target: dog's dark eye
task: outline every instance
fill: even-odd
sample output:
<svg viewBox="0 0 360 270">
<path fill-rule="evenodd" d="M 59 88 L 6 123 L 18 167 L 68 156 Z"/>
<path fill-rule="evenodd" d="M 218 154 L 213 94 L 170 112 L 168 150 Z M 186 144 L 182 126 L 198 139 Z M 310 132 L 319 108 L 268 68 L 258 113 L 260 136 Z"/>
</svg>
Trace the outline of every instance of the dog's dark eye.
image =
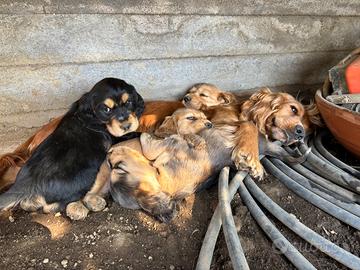
<svg viewBox="0 0 360 270">
<path fill-rule="evenodd" d="M 294 106 L 290 106 L 293 113 L 296 114 L 298 113 L 298 111 L 296 107 Z"/>
<path fill-rule="evenodd" d="M 191 116 L 187 117 L 188 120 L 195 121 L 197 118 L 193 116 Z"/>
<path fill-rule="evenodd" d="M 199 95 L 202 97 L 208 97 L 208 96 L 202 93 Z"/>
<path fill-rule="evenodd" d="M 109 107 L 105 106 L 103 110 L 104 110 L 104 112 L 108 114 L 109 113 L 113 110 Z"/>
</svg>

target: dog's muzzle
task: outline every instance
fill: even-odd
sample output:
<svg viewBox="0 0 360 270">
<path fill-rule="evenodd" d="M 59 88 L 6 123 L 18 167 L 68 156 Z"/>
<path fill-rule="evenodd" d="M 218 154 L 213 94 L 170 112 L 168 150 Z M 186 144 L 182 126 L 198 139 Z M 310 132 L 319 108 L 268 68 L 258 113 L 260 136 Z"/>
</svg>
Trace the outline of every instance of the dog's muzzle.
<svg viewBox="0 0 360 270">
<path fill-rule="evenodd" d="M 294 136 L 296 140 L 301 141 L 305 138 L 305 131 L 303 126 L 301 125 L 296 125 L 294 131 L 295 136 L 294 134 Z"/>
</svg>

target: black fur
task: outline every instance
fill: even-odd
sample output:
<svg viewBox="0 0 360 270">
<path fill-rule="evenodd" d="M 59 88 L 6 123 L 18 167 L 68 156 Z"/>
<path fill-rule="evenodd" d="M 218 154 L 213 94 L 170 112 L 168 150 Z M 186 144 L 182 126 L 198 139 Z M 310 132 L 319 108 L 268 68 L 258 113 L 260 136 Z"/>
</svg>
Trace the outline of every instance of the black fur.
<svg viewBox="0 0 360 270">
<path fill-rule="evenodd" d="M 118 142 L 119 138 L 112 137 L 105 125 L 115 118 L 120 121 L 126 121 L 131 113 L 135 113 L 138 119 L 144 110 L 144 102 L 133 86 L 126 83 L 125 81 L 113 78 L 106 78 L 97 83 L 92 89 L 73 104 L 56 129 L 36 150 L 19 172 L 14 185 L 4 194 L 0 195 L 0 209 L 12 207 L 24 199 L 37 195 L 43 196 L 48 204 L 56 202 L 63 208 L 70 202 L 78 200 L 83 197 L 93 184 L 100 166 L 105 159 L 107 151 L 114 142 Z M 110 113 L 104 110 L 104 100 L 110 98 L 117 100 L 125 91 L 129 96 L 128 102 L 115 107 Z M 131 133 L 122 137 L 128 138 Z"/>
</svg>

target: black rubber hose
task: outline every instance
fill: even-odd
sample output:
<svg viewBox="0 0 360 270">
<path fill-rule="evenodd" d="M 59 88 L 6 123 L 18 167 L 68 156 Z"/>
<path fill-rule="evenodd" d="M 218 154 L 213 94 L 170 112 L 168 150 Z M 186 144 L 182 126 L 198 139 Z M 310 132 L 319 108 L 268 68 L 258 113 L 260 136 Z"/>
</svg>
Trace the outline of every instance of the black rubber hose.
<svg viewBox="0 0 360 270">
<path fill-rule="evenodd" d="M 338 159 L 334 156 L 323 146 L 322 141 L 323 137 L 327 134 L 325 132 L 321 132 L 316 137 L 315 135 L 314 144 L 316 148 L 320 153 L 320 154 L 332 163 L 341 169 L 357 178 L 360 178 L 360 172 Z"/>
<path fill-rule="evenodd" d="M 360 205 L 350 202 L 341 197 L 337 194 L 327 189 L 316 183 L 314 183 L 309 180 L 289 167 L 281 161 L 276 159 L 271 158 L 270 160 L 277 168 L 283 172 L 289 177 L 296 182 L 307 189 L 323 198 L 328 201 L 357 216 L 360 217 Z"/>
<path fill-rule="evenodd" d="M 311 147 L 311 152 L 313 153 L 325 162 L 329 163 L 330 164 L 335 168 L 339 168 L 333 164 L 328 160 L 319 152 L 314 144 L 314 139 L 310 139 L 312 140 L 309 140 L 308 146 Z"/>
<path fill-rule="evenodd" d="M 289 166 L 300 174 L 312 181 L 330 190 L 347 200 L 354 202 L 360 203 L 360 195 L 344 188 L 335 184 L 329 180 L 322 177 L 314 173 L 310 170 L 300 164 L 288 164 Z"/>
<path fill-rule="evenodd" d="M 298 269 L 316 269 L 279 231 L 271 222 L 261 210 L 248 191 L 244 184 L 245 183 L 240 183 L 239 193 L 242 200 L 245 204 L 249 210 L 251 214 L 258 224 L 266 234 L 270 238 L 273 243 L 288 260 Z"/>
<path fill-rule="evenodd" d="M 312 153 L 310 153 L 307 158 L 307 160 L 302 164 L 316 173 L 342 186 L 352 190 L 357 193 L 360 193 L 360 180 L 345 172 L 338 168 L 336 168 L 330 163 L 326 162 Z M 299 147 L 302 153 L 306 153 L 308 148 L 304 143 Z"/>
<path fill-rule="evenodd" d="M 249 269 L 237 232 L 234 221 L 231 209 L 230 203 L 231 199 L 228 191 L 229 171 L 229 167 L 222 168 L 219 178 L 219 203 L 221 211 L 221 215 L 223 227 L 224 236 L 232 263 L 233 268 L 237 270 L 244 269 Z"/>
<path fill-rule="evenodd" d="M 335 217 L 345 223 L 356 229 L 360 230 L 360 218 L 331 203 L 319 196 L 310 191 L 294 181 L 272 164 L 268 159 L 264 158 L 262 161 L 266 170 L 277 178 L 285 185 L 296 194 L 329 214 Z"/>
<path fill-rule="evenodd" d="M 196 266 L 196 270 L 209 270 L 211 266 L 212 256 L 214 252 L 216 243 L 221 227 L 222 223 L 221 218 L 221 212 L 219 204 L 215 210 L 211 220 L 208 226 L 208 228 L 203 241 Z M 237 190 L 241 183 L 244 179 L 248 172 L 241 171 L 236 174 L 232 180 L 229 186 L 229 196 L 231 200 L 236 193 Z"/>
<path fill-rule="evenodd" d="M 286 226 L 295 233 L 302 238 L 332 258 L 351 269 L 358 270 L 360 269 L 360 259 L 354 255 L 329 241 L 307 227 L 303 224 L 293 215 L 291 215 L 284 210 L 278 205 L 274 202 L 254 183 L 250 177 L 246 177 L 244 182 L 246 186 L 255 199 L 262 205 L 274 216 Z"/>
</svg>

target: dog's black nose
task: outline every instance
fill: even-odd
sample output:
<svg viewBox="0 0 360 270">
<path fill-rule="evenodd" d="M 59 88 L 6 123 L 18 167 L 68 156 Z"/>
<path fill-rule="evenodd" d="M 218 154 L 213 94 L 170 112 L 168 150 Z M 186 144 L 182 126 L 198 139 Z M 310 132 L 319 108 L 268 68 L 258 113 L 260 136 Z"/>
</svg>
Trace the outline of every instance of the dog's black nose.
<svg viewBox="0 0 360 270">
<path fill-rule="evenodd" d="M 191 97 L 187 95 L 185 95 L 183 99 L 185 101 L 183 102 L 187 102 L 191 101 Z"/>
<path fill-rule="evenodd" d="M 211 127 L 212 129 L 213 125 L 211 122 L 206 122 L 205 124 L 206 128 L 210 129 Z"/>
<path fill-rule="evenodd" d="M 125 113 L 121 113 L 117 115 L 116 114 L 116 119 L 121 122 L 126 121 L 128 119 L 130 114 L 127 112 L 123 112 Z"/>
<path fill-rule="evenodd" d="M 305 135 L 305 131 L 302 125 L 296 125 L 295 128 L 295 139 L 300 141 L 300 140 L 304 139 Z"/>
<path fill-rule="evenodd" d="M 125 120 L 125 117 L 122 115 L 120 115 L 116 117 L 117 120 L 121 122 Z"/>
<path fill-rule="evenodd" d="M 122 129 L 125 131 L 129 130 L 131 126 L 131 123 L 126 123 L 122 125 Z"/>
</svg>

